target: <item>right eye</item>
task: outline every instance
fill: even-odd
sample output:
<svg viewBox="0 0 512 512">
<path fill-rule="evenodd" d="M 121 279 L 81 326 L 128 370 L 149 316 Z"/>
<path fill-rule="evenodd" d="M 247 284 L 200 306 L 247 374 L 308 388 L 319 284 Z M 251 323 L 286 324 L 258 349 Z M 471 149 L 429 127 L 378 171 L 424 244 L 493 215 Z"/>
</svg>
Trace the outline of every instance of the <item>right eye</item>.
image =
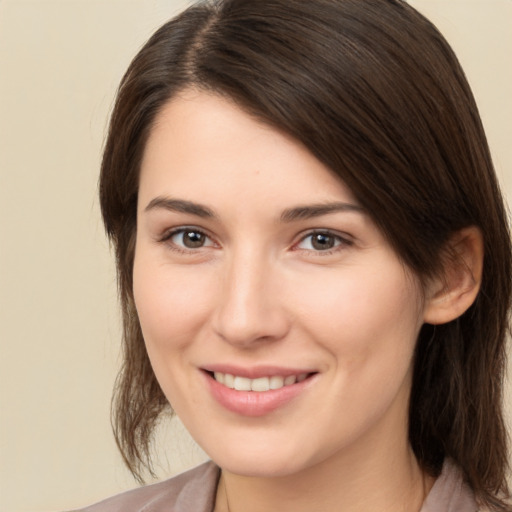
<svg viewBox="0 0 512 512">
<path fill-rule="evenodd" d="M 165 236 L 163 241 L 169 242 L 178 249 L 190 250 L 197 249 L 204 247 L 214 246 L 214 243 L 205 233 L 198 229 L 194 228 L 180 228 L 171 232 Z"/>
</svg>

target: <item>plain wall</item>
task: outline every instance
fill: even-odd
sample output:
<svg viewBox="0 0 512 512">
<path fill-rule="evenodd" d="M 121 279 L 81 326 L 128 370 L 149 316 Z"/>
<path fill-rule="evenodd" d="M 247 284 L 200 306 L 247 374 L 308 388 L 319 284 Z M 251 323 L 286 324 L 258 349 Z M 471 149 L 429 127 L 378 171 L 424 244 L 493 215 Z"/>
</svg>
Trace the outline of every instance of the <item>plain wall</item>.
<svg viewBox="0 0 512 512">
<path fill-rule="evenodd" d="M 118 456 L 109 423 L 110 394 L 119 359 L 119 323 L 112 256 L 102 230 L 96 195 L 99 162 L 106 124 L 117 84 L 132 57 L 155 28 L 188 3 L 183 0 L 0 0 L 0 497 L 0 510 L 14 512 L 63 510 L 84 505 L 135 485 Z M 512 161 L 511 138 L 512 102 L 512 71 L 509 60 L 512 48 L 512 2 L 508 0 L 416 0 L 410 2 L 434 21 L 452 44 L 465 69 L 481 110 L 497 170 L 508 197 L 512 199 Z M 177 426 L 178 435 L 166 430 L 157 448 L 163 455 L 162 477 L 197 463 L 205 457 Z"/>
</svg>

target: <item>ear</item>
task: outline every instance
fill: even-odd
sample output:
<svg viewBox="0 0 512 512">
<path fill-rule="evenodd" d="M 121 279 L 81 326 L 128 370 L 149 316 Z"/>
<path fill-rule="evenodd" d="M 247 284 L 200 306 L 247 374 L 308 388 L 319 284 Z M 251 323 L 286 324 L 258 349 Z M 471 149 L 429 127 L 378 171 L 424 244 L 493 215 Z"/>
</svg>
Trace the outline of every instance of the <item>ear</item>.
<svg viewBox="0 0 512 512">
<path fill-rule="evenodd" d="M 479 291 L 481 283 L 484 253 L 482 233 L 479 228 L 472 226 L 455 233 L 450 239 L 446 248 L 447 258 L 440 276 L 432 280 L 427 287 L 424 315 L 424 322 L 435 325 L 447 323 L 461 316 L 473 303 Z"/>
</svg>

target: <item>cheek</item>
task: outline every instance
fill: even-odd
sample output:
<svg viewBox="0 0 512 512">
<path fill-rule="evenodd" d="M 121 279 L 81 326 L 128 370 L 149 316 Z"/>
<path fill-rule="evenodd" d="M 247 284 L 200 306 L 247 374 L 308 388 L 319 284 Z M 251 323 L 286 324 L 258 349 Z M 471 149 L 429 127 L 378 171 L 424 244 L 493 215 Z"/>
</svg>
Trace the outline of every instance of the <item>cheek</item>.
<svg viewBox="0 0 512 512">
<path fill-rule="evenodd" d="M 155 263 L 142 252 L 135 257 L 133 280 L 135 304 L 148 350 L 153 347 L 159 350 L 167 350 L 178 349 L 186 344 L 208 316 L 210 302 L 209 295 L 216 288 L 207 272 L 201 272 L 196 268 L 193 273 L 186 268 L 174 270 L 164 263 Z"/>
<path fill-rule="evenodd" d="M 183 390 L 192 390 L 198 383 L 190 381 L 189 362 L 187 355 L 191 342 L 196 339 L 204 326 L 204 321 L 209 315 L 209 302 L 207 292 L 215 289 L 205 275 L 199 276 L 196 268 L 194 275 L 184 269 L 177 271 L 164 263 L 158 263 L 141 250 L 136 256 L 134 264 L 133 284 L 135 303 L 148 355 L 155 375 L 164 393 L 175 411 L 183 416 L 190 408 L 194 409 L 200 393 L 187 393 Z"/>
<path fill-rule="evenodd" d="M 392 368 L 395 363 L 409 366 L 417 336 L 422 323 L 419 287 L 413 278 L 409 278 L 401 266 L 397 264 L 379 267 L 386 268 L 386 272 L 374 271 L 359 272 L 354 268 L 342 273 L 337 279 L 331 279 L 320 286 L 314 282 L 307 283 L 301 294 L 300 315 L 308 332 L 334 355 L 338 363 L 344 366 L 347 371 L 354 371 L 369 363 L 374 363 L 376 367 L 366 366 L 364 371 L 382 370 L 386 367 Z"/>
<path fill-rule="evenodd" d="M 320 289 L 312 284 L 306 288 L 301 307 L 304 328 L 308 330 L 309 336 L 329 354 L 331 363 L 335 369 L 330 375 L 329 389 L 333 399 L 326 402 L 323 413 L 332 417 L 333 432 L 345 425 L 345 433 L 349 438 L 368 428 L 382 417 L 398 418 L 401 422 L 406 414 L 411 380 L 411 367 L 417 336 L 422 323 L 420 292 L 414 281 L 406 277 L 401 267 L 395 268 L 391 266 L 384 272 L 348 272 L 335 282 L 331 280 Z M 316 296 L 315 300 L 306 300 L 307 295 Z M 329 410 L 335 402 L 339 408 Z M 397 414 L 386 415 L 391 409 Z"/>
</svg>

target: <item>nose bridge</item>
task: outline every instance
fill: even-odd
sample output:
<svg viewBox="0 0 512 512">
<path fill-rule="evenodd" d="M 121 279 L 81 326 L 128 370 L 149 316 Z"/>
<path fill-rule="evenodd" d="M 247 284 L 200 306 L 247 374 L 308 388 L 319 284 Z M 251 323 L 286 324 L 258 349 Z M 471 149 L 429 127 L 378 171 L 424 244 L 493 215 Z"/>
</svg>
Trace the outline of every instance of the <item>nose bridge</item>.
<svg viewBox="0 0 512 512">
<path fill-rule="evenodd" d="M 256 341 L 279 339 L 286 333 L 287 329 L 286 315 L 280 303 L 280 298 L 276 281 L 277 273 L 276 266 L 261 248 L 244 247 L 232 252 L 231 256 L 226 258 L 220 294 L 216 312 L 215 329 L 222 338 L 230 343 L 245 346 L 250 346 Z"/>
</svg>

